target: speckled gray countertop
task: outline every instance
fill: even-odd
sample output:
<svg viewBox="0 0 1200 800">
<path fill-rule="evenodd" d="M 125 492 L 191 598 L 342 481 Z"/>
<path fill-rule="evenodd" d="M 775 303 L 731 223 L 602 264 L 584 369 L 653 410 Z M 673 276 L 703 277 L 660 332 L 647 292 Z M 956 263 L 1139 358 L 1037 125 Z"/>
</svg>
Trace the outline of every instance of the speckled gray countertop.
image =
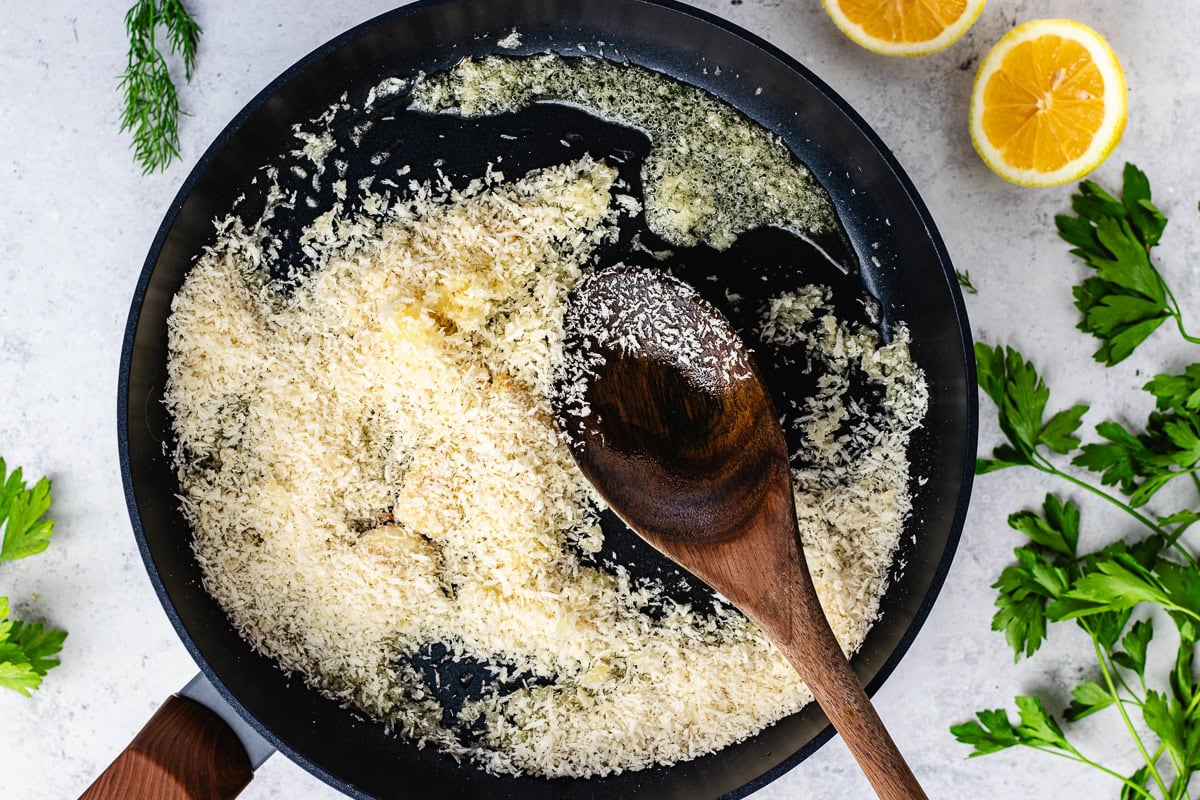
<svg viewBox="0 0 1200 800">
<path fill-rule="evenodd" d="M 118 129 L 116 77 L 124 68 L 123 4 L 48 1 L 7 5 L 0 27 L 0 456 L 54 480 L 56 535 L 46 554 L 0 567 L 0 593 L 11 596 L 17 617 L 42 618 L 71 631 L 59 666 L 32 699 L 0 692 L 0 795 L 16 800 L 75 797 L 134 734 L 158 705 L 192 676 L 196 668 L 163 615 L 136 551 L 121 491 L 115 431 L 117 362 L 131 292 L 156 228 L 188 170 L 220 129 L 262 87 L 310 49 L 391 6 L 369 0 L 314 2 L 191 0 L 204 31 L 195 81 L 182 90 L 184 159 L 162 175 L 141 176 Z M 760 34 L 806 64 L 852 104 L 894 150 L 929 206 L 958 268 L 968 270 L 980 292 L 967 301 L 977 339 L 1016 345 L 1042 367 L 1060 406 L 1091 399 L 1093 423 L 1112 413 L 1142 420 L 1150 405 L 1137 389 L 1153 372 L 1181 368 L 1189 354 L 1165 328 L 1132 359 L 1108 371 L 1089 360 L 1094 343 L 1076 330 L 1070 288 L 1085 272 L 1053 233 L 1052 216 L 1066 209 L 1071 189 L 1023 190 L 993 176 L 974 154 L 966 130 L 967 103 L 977 60 L 1015 22 L 1051 16 L 1073 17 L 1106 33 L 1127 69 L 1131 116 L 1124 142 L 1095 176 L 1112 187 L 1126 159 L 1143 166 L 1171 223 L 1158 257 L 1186 309 L 1200 309 L 1194 254 L 1200 251 L 1200 159 L 1196 159 L 1194 119 L 1200 98 L 1199 20 L 1193 1 L 993 0 L 973 29 L 949 51 L 919 60 L 884 59 L 856 47 L 832 26 L 817 0 L 704 0 L 696 4 Z M 1040 691 L 1061 708 L 1067 690 L 1088 668 L 1090 649 L 1080 633 L 1064 626 L 1035 659 L 1016 665 L 1001 635 L 990 632 L 994 581 L 1019 541 L 1004 523 L 1008 513 L 1038 503 L 1047 486 L 1034 475 L 1015 470 L 978 479 L 958 557 L 929 621 L 875 702 L 932 797 L 1055 798 L 1116 797 L 1112 779 L 1032 752 L 968 760 L 946 730 L 978 708 L 1008 705 L 1015 693 Z M 796 769 L 753 796 L 758 800 L 869 797 L 871 791 L 837 738 Z M 262 766 L 244 798 L 333 798 L 337 794 L 278 755 Z M 1109 719 L 1076 727 L 1080 748 L 1130 772 L 1137 757 Z M 1083 521 L 1095 543 L 1127 531 L 1122 520 L 1088 502 Z M 983 402 L 981 447 L 990 448 L 999 436 L 990 405 Z"/>
</svg>

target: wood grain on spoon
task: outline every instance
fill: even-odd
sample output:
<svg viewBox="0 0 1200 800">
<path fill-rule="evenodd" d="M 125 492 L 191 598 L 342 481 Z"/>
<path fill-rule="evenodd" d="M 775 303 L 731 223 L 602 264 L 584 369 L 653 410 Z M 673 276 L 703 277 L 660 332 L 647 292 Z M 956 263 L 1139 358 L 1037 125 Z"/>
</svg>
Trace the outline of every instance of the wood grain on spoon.
<svg viewBox="0 0 1200 800">
<path fill-rule="evenodd" d="M 614 511 L 644 539 L 715 589 L 758 625 L 789 660 L 843 738 L 881 799 L 892 800 L 926 797 L 860 685 L 823 614 L 800 545 L 786 445 L 772 401 L 744 344 L 721 314 L 687 285 L 663 272 L 616 267 L 587 275 L 568 299 L 564 364 L 556 382 L 555 416 L 581 469 Z"/>
</svg>

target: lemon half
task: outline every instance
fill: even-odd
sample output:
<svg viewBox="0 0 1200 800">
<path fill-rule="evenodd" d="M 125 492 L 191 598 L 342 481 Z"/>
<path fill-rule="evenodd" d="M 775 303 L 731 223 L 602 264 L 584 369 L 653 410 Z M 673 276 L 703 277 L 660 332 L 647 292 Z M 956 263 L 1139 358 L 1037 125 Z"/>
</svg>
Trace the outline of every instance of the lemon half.
<svg viewBox="0 0 1200 800">
<path fill-rule="evenodd" d="M 921 56 L 937 52 L 950 46 L 976 21 L 984 6 L 986 0 L 822 0 L 825 9 L 837 27 L 854 42 L 875 53 L 892 56 Z"/>
<path fill-rule="evenodd" d="M 996 44 L 982 62 L 975 79 L 970 110 L 970 133 L 975 149 L 991 169 L 1009 181 L 1026 186 L 1050 186 L 1077 180 L 1093 170 L 1109 156 L 1121 139 L 1127 121 L 1127 89 L 1125 75 L 1111 47 L 1101 35 L 1085 25 L 1069 20 L 1032 20 L 1013 29 Z"/>
</svg>

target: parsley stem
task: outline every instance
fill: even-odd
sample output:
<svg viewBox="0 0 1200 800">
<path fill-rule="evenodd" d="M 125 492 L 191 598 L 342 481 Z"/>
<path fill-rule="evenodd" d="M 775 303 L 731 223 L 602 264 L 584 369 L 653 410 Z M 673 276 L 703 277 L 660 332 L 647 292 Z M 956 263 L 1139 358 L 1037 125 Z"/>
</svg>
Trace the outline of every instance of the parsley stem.
<svg viewBox="0 0 1200 800">
<path fill-rule="evenodd" d="M 1125 679 L 1121 672 L 1112 665 L 1111 652 L 1110 648 L 1105 647 L 1103 651 L 1105 662 L 1108 666 L 1110 673 L 1121 686 L 1126 691 L 1130 698 L 1128 701 L 1140 708 L 1144 703 L 1143 698 L 1136 692 L 1133 689 Z M 1085 621 L 1082 626 L 1085 631 L 1095 640 L 1095 633 Z M 1144 692 L 1146 688 L 1143 679 L 1142 688 Z"/>
<path fill-rule="evenodd" d="M 1172 751 L 1168 750 L 1167 752 L 1169 760 L 1171 763 L 1176 775 L 1180 776 L 1184 774 L 1184 769 L 1176 755 Z M 1177 798 L 1181 796 L 1177 793 L 1173 793 L 1172 796 Z M 1176 783 L 1172 787 L 1180 784 Z M 1184 793 L 1186 796 L 1186 787 Z"/>
<path fill-rule="evenodd" d="M 1184 328 L 1181 308 L 1173 293 L 1167 285 L 1163 281 L 1163 287 L 1169 300 L 1172 309 L 1171 313 L 1175 320 L 1177 328 L 1182 338 L 1190 343 L 1196 344 L 1200 344 L 1200 338 L 1194 337 L 1189 335 Z"/>
<path fill-rule="evenodd" d="M 1093 494 L 1106 500 L 1129 514 L 1156 533 L 1163 534 L 1161 528 L 1147 517 L 1116 497 L 1088 483 L 1060 470 L 1047 462 L 1049 472 Z"/>
<path fill-rule="evenodd" d="M 1111 672 L 1117 681 L 1130 697 L 1128 701 L 1137 706 L 1142 707 L 1144 703 L 1143 699 L 1132 689 L 1119 670 L 1112 667 L 1110 656 L 1109 664 Z"/>
<path fill-rule="evenodd" d="M 1193 697 L 1188 707 L 1186 715 L 1189 719 L 1195 711 L 1200 700 L 1200 691 L 1193 696 Z"/>
<path fill-rule="evenodd" d="M 1192 555 L 1183 546 L 1178 543 L 1178 536 L 1165 531 L 1156 523 L 1123 501 L 1097 487 L 1060 470 L 1039 454 L 1035 454 L 1036 460 L 1030 459 L 1036 468 L 1059 477 L 1078 487 L 1106 500 L 1110 503 L 1123 510 L 1154 532 L 1162 536 L 1166 542 L 1178 552 L 1193 569 L 1200 569 L 1200 565 Z"/>
<path fill-rule="evenodd" d="M 1030 744 L 1025 746 L 1035 750 L 1089 766 L 1116 779 L 1135 792 L 1140 796 L 1152 800 L 1156 799 L 1143 787 L 1138 785 L 1124 776 L 1093 761 L 1084 756 L 1072 746 L 1068 745 L 1071 749 L 1068 751 Z"/>
<path fill-rule="evenodd" d="M 1124 704 L 1115 686 L 1102 647 L 1093 634 L 1093 644 L 1098 663 L 1110 694 L 1130 735 L 1162 793 L 1164 798 L 1169 797 L 1169 792 L 1155 765 L 1156 761 L 1151 759 L 1141 738 L 1130 720 Z M 1092 633 L 1089 627 L 1088 632 Z"/>
</svg>

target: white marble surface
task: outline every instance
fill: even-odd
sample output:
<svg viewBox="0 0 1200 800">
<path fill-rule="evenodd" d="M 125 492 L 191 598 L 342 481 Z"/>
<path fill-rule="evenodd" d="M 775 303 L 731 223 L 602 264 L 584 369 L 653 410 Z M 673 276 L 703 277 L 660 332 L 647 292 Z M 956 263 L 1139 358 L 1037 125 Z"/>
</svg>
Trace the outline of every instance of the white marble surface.
<svg viewBox="0 0 1200 800">
<path fill-rule="evenodd" d="M 135 279 L 166 206 L 206 144 L 261 87 L 310 49 L 390 5 L 367 0 L 334 3 L 213 0 L 191 2 L 205 31 L 195 81 L 182 91 L 184 160 L 162 175 L 141 177 L 117 128 L 119 105 L 114 79 L 124 67 L 123 4 L 49 1 L 7 5 L 0 23 L 0 456 L 54 480 L 56 533 L 52 547 L 39 557 L 0 566 L 0 592 L 11 597 L 18 617 L 43 618 L 70 631 L 62 662 L 32 700 L 0 692 L 0 795 L 13 799 L 75 797 L 165 698 L 189 679 L 196 669 L 158 606 L 130 533 L 117 466 L 115 420 L 116 371 L 121 337 Z M 1052 231 L 1052 216 L 1066 208 L 1070 189 L 1030 190 L 1007 185 L 989 172 L 973 153 L 966 131 L 967 101 L 977 58 L 1017 20 L 1068 15 L 1107 33 L 1129 73 L 1130 125 L 1118 152 L 1096 175 L 1112 186 L 1125 159 L 1148 171 L 1161 206 L 1173 220 L 1159 256 L 1186 308 L 1198 308 L 1200 287 L 1190 255 L 1200 250 L 1200 161 L 1195 157 L 1194 112 L 1200 102 L 1200 83 L 1183 77 L 1200 72 L 1200 22 L 1191 0 L 994 0 L 965 38 L 944 54 L 916 60 L 884 60 L 849 43 L 828 21 L 817 0 L 704 0 L 698 4 L 762 35 L 804 62 L 849 100 L 888 142 L 923 194 L 958 266 L 969 270 L 981 292 L 967 301 L 979 339 L 1017 345 L 1042 366 L 1061 405 L 1092 397 L 1099 410 L 1143 418 L 1148 406 L 1136 390 L 1150 372 L 1182 366 L 1185 351 L 1165 329 L 1139 356 L 1108 372 L 1088 360 L 1093 343 L 1076 331 L 1069 286 L 1084 273 Z M 1009 704 L 1014 693 L 1042 690 L 1057 701 L 1088 664 L 1088 645 L 1072 630 L 1056 631 L 1051 644 L 1032 661 L 1015 666 L 1002 636 L 989 632 L 993 582 L 1019 541 L 1004 523 L 1007 513 L 1037 502 L 1046 487 L 1033 475 L 1012 471 L 979 480 L 959 554 L 933 614 L 902 664 L 875 699 L 932 797 L 1069 798 L 1117 795 L 1112 780 L 1038 754 L 1005 754 L 969 761 L 946 729 L 978 708 Z M 795 770 L 755 795 L 756 799 L 868 797 L 869 789 L 836 739 Z M 280 756 L 262 767 L 245 798 L 326 798 L 335 793 Z M 1108 720 L 1083 728 L 1079 743 L 1095 757 L 1133 769 L 1135 756 Z M 1122 521 L 1088 503 L 1083 520 L 1097 539 L 1120 533 Z M 990 406 L 984 402 L 981 443 L 989 448 L 998 437 Z"/>
</svg>

